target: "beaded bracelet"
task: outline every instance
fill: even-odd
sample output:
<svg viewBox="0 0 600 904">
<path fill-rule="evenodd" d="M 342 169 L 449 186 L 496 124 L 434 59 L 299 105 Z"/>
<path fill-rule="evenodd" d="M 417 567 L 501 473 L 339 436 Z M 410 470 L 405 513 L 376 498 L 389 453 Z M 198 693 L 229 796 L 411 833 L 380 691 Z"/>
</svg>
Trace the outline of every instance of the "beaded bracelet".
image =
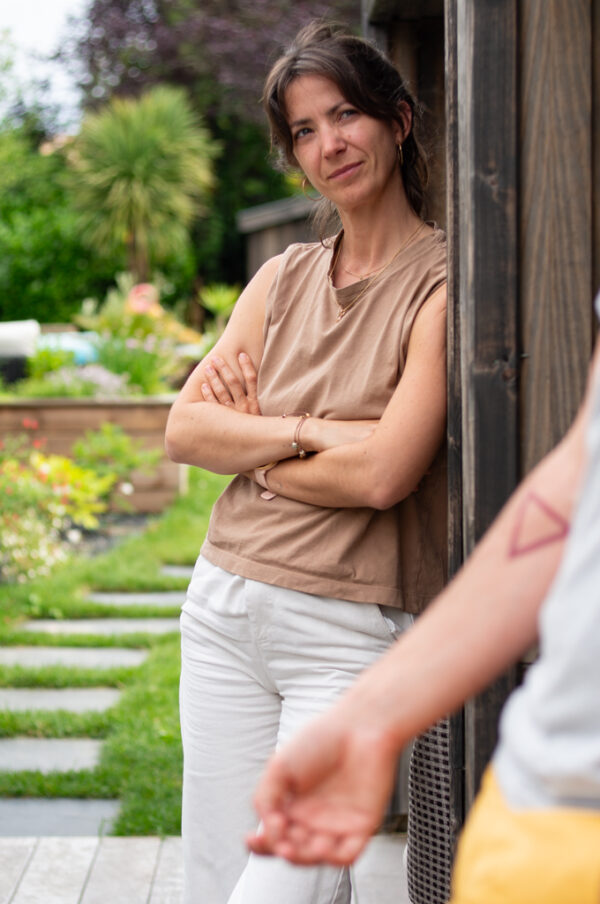
<svg viewBox="0 0 600 904">
<path fill-rule="evenodd" d="M 291 415 L 283 414 L 282 417 L 293 416 L 298 416 L 299 418 L 294 431 L 293 439 L 291 445 L 294 452 L 301 459 L 305 458 L 307 454 L 306 450 L 302 446 L 300 440 L 300 433 L 305 420 L 311 416 L 309 412 L 303 412 L 298 415 Z"/>
</svg>

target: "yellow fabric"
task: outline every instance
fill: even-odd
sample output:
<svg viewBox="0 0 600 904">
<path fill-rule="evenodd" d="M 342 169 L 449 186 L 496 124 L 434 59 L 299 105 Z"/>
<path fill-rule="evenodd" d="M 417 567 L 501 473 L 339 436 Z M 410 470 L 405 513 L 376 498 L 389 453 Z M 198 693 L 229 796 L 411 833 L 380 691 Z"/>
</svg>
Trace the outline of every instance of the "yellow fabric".
<svg viewBox="0 0 600 904">
<path fill-rule="evenodd" d="M 538 810 L 514 810 L 506 805 L 491 768 L 489 768 L 460 840 L 453 875 L 451 904 L 600 904 L 600 812 L 570 808 L 557 808 Z"/>
</svg>

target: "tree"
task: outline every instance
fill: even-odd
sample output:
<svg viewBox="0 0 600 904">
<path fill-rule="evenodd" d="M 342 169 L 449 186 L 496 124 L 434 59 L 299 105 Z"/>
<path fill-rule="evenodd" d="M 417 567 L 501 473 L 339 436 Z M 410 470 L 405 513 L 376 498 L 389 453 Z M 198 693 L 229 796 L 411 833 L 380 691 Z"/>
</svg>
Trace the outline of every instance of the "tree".
<svg viewBox="0 0 600 904">
<path fill-rule="evenodd" d="M 137 100 L 114 98 L 106 108 L 85 118 L 79 135 L 69 156 L 72 174 L 71 183 L 75 205 L 81 215 L 83 234 L 91 247 L 117 251 L 125 246 L 130 271 L 141 281 L 148 280 L 152 265 L 158 265 L 172 254 L 189 247 L 189 228 L 213 184 L 213 161 L 218 152 L 218 147 L 191 108 L 183 92 L 172 87 L 156 86 Z"/>
<path fill-rule="evenodd" d="M 259 103 L 264 78 L 274 57 L 287 45 L 300 27 L 316 17 L 336 18 L 358 29 L 361 5 L 355 0 L 231 0 L 92 0 L 84 21 L 74 21 L 71 33 L 64 41 L 60 56 L 78 72 L 86 109 L 94 110 L 113 96 L 136 97 L 154 85 L 167 83 L 182 87 L 224 151 L 215 164 L 216 190 L 210 201 L 210 213 L 194 225 L 195 254 L 199 281 L 241 282 L 245 279 L 243 241 L 236 228 L 236 214 L 240 209 L 288 196 L 292 191 L 283 176 L 271 167 L 265 121 Z"/>
<path fill-rule="evenodd" d="M 315 18 L 335 18 L 357 28 L 360 21 L 360 4 L 355 0 L 231 0 L 226 3 L 219 0 L 94 0 L 86 14 L 87 22 L 83 35 L 78 31 L 66 42 L 61 55 L 65 61 L 74 60 L 84 73 L 81 84 L 89 107 L 115 94 L 136 95 L 151 86 L 165 81 L 186 87 L 194 97 L 198 109 L 211 116 L 217 113 L 236 114 L 243 120 L 263 122 L 259 104 L 263 82 L 270 64 L 303 25 Z"/>
<path fill-rule="evenodd" d="M 59 150 L 49 153 L 40 153 L 36 129 L 10 127 L 6 125 L 0 129 L 0 320 L 18 320 L 24 317 L 37 319 L 41 322 L 68 322 L 86 296 L 103 294 L 117 269 L 123 266 L 123 260 L 106 261 L 90 255 L 82 242 L 76 215 L 70 204 L 64 185 L 65 159 Z M 51 146 L 43 146 L 45 151 L 51 151 Z"/>
</svg>

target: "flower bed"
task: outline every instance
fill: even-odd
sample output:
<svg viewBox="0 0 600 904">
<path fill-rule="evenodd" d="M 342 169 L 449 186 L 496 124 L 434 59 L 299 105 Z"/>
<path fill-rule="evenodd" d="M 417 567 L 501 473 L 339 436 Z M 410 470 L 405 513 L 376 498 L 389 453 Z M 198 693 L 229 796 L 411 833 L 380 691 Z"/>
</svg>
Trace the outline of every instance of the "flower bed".
<svg viewBox="0 0 600 904">
<path fill-rule="evenodd" d="M 164 450 L 164 433 L 169 410 L 175 396 L 143 397 L 132 399 L 19 399 L 3 401 L 0 407 L 0 435 L 17 434 L 22 433 L 24 420 L 35 422 L 40 436 L 44 438 L 44 451 L 69 456 L 75 442 L 88 430 L 98 430 L 103 423 L 111 423 L 120 426 L 133 438 L 142 441 L 144 448 Z M 185 492 L 187 485 L 187 468 L 169 461 L 163 451 L 158 467 L 150 473 L 135 471 L 131 478 L 132 493 L 127 497 L 128 508 L 136 512 L 159 512 L 172 502 L 178 493 Z"/>
</svg>

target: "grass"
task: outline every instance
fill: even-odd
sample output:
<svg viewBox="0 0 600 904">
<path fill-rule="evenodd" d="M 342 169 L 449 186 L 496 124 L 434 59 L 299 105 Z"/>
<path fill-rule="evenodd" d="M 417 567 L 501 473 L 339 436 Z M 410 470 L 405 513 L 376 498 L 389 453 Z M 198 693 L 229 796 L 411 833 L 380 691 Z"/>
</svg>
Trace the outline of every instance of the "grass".
<svg viewBox="0 0 600 904">
<path fill-rule="evenodd" d="M 137 668 L 86 669 L 48 666 L 37 669 L 19 666 L 0 666 L 0 687 L 117 687 L 123 692 L 118 703 L 107 712 L 73 713 L 58 711 L 0 712 L 0 737 L 87 737 L 104 739 L 98 768 L 76 772 L 43 774 L 39 772 L 0 773 L 0 796 L 120 798 L 120 813 L 113 832 L 121 835 L 178 834 L 180 830 L 181 756 L 178 707 L 179 639 L 176 635 L 49 635 L 24 631 L 21 624 L 27 619 L 48 618 L 167 617 L 177 615 L 179 607 L 128 606 L 115 607 L 85 601 L 89 591 L 148 591 L 186 588 L 187 580 L 160 575 L 161 564 L 193 564 L 205 534 L 212 504 L 228 479 L 192 469 L 189 494 L 178 499 L 162 516 L 152 520 L 142 534 L 127 539 L 105 554 L 92 558 L 76 557 L 49 578 L 25 585 L 0 586 L 0 644 L 143 647 L 150 651 L 147 660 Z"/>
</svg>

